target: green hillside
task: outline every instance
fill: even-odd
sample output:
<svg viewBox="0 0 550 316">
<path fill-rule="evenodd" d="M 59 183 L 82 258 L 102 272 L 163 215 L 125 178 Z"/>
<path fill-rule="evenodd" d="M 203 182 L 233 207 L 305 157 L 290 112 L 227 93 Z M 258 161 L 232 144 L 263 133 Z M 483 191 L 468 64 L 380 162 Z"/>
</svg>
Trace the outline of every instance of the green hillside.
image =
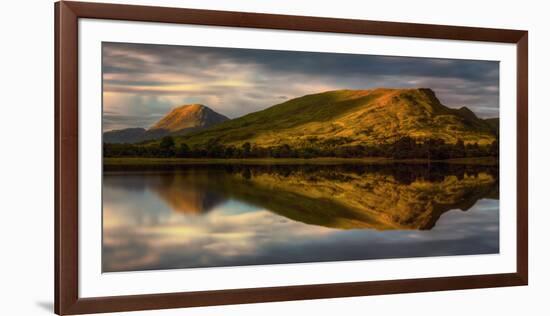
<svg viewBox="0 0 550 316">
<path fill-rule="evenodd" d="M 375 145 L 393 142 L 406 136 L 419 140 L 431 138 L 441 139 L 450 144 L 462 139 L 466 144 L 473 143 L 484 145 L 492 143 L 496 138 L 493 127 L 487 121 L 480 119 L 471 111 L 464 107 L 460 109 L 451 109 L 441 104 L 431 89 L 374 89 L 372 90 L 339 90 L 303 96 L 233 120 L 227 121 L 205 130 L 177 137 L 176 144 L 185 143 L 190 146 L 201 145 L 214 142 L 219 144 L 239 146 L 246 142 L 263 147 L 287 144 L 294 147 L 306 146 L 312 143 L 332 143 L 340 145 Z"/>
</svg>

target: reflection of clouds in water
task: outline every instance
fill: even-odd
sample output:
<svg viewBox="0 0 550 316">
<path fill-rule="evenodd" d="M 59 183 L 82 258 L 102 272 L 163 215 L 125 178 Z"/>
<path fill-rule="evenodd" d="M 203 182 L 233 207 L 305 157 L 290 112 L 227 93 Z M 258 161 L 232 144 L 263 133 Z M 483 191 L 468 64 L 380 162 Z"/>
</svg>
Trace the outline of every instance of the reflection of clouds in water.
<svg viewBox="0 0 550 316">
<path fill-rule="evenodd" d="M 154 196 L 150 193 L 145 193 L 140 199 L 130 198 L 126 195 L 117 196 L 116 192 L 112 192 L 109 194 L 104 194 L 104 200 L 109 201 L 108 203 L 103 203 L 103 222 L 104 228 L 112 227 L 113 228 L 121 226 L 146 224 L 149 223 L 162 223 L 169 217 L 171 213 L 170 209 L 164 207 L 163 203 L 156 198 L 150 198 Z M 113 201 L 109 199 L 113 197 Z"/>
<path fill-rule="evenodd" d="M 392 213 L 393 209 L 379 208 L 380 216 L 391 214 L 403 216 L 403 228 L 409 227 L 413 230 L 335 229 L 305 223 L 324 224 L 322 220 L 309 217 L 320 216 L 317 212 L 308 212 L 320 206 L 317 198 L 299 195 L 284 195 L 284 191 L 262 191 L 250 181 L 232 177 L 218 171 L 198 172 L 194 169 L 189 172 L 163 173 L 131 173 L 107 174 L 104 178 L 103 231 L 103 271 L 120 271 L 242 265 L 331 261 L 495 253 L 499 250 L 499 218 L 498 200 L 479 199 L 493 191 L 479 190 L 486 187 L 478 185 L 468 186 L 463 183 L 458 188 L 451 182 L 453 190 L 445 190 L 440 194 L 430 193 L 430 199 L 409 199 L 415 205 L 427 201 L 449 201 L 441 197 L 452 197 L 450 206 L 443 213 L 427 214 L 438 218 L 434 227 L 425 231 L 409 223 L 422 216 L 422 212 L 407 219 L 408 213 Z M 355 186 L 356 191 L 355 202 L 364 199 L 368 190 Z M 279 195 L 286 198 L 280 201 L 288 212 L 274 213 L 280 205 L 275 203 Z M 263 198 L 254 200 L 245 199 L 250 191 Z M 360 179 L 380 179 L 369 173 L 364 173 Z M 309 185 L 318 187 L 326 183 L 306 182 Z M 386 181 L 377 185 L 404 185 Z M 434 185 L 448 178 L 433 178 Z M 290 178 L 284 178 L 284 184 L 289 185 Z M 350 201 L 350 197 L 344 196 L 340 200 Z M 407 203 L 402 210 L 411 211 Z M 255 179 L 262 174 L 255 172 Z M 464 188 L 471 188 L 472 195 Z M 469 209 L 463 212 L 455 208 Z M 333 213 L 329 216 L 345 216 Z M 410 186 L 419 185 L 413 181 Z M 351 183 L 349 179 L 341 183 Z M 425 191 L 430 192 L 431 185 Z"/>
<path fill-rule="evenodd" d="M 479 200 L 474 209 L 468 210 L 466 215 L 464 211 L 458 210 L 453 210 L 443 214 L 434 227 L 430 232 L 431 236 L 440 239 L 452 240 L 466 236 L 478 234 L 481 232 L 498 232 L 499 227 L 498 214 L 498 201 L 492 200 Z M 412 238 L 421 237 L 424 231 L 411 231 L 406 235 Z M 479 225 L 480 221 L 483 225 Z"/>
<path fill-rule="evenodd" d="M 483 200 L 466 213 L 456 210 L 446 213 L 432 231 L 408 231 L 338 230 L 295 222 L 265 210 L 250 211 L 251 207 L 234 201 L 222 205 L 204 216 L 190 216 L 174 213 L 155 222 L 146 223 L 142 222 L 136 227 L 130 223 L 138 223 L 127 211 L 109 213 L 109 218 L 124 217 L 129 225 L 112 229 L 107 224 L 104 238 L 105 262 L 104 271 L 139 270 L 210 266 L 346 260 L 468 254 L 473 253 L 498 253 L 498 201 Z M 240 207 L 247 208 L 249 212 L 237 212 Z M 110 209 L 106 202 L 106 210 Z"/>
<path fill-rule="evenodd" d="M 270 244 L 286 244 L 297 238 L 306 239 L 315 239 L 332 231 L 331 229 L 294 222 L 265 210 L 257 210 L 253 212 L 237 213 L 230 208 L 236 206 L 234 201 L 229 209 L 224 209 L 225 205 L 203 216 L 187 216 L 175 213 L 155 224 L 149 224 L 141 222 L 138 226 L 128 225 L 115 227 L 109 224 L 105 225 L 104 242 L 104 247 L 107 251 L 106 271 L 132 268 L 147 269 L 154 257 L 158 262 L 153 264 L 151 268 L 163 268 L 163 263 L 171 257 L 181 265 L 195 266 L 199 264 L 212 265 L 208 257 L 217 258 L 216 260 L 231 260 L 231 257 L 245 257 L 252 256 L 262 251 L 261 248 Z M 105 208 L 107 217 L 119 223 L 123 222 L 117 215 L 127 216 L 131 213 L 118 214 L 106 203 Z M 125 223 L 137 223 L 131 217 Z M 188 254 L 194 254 L 195 258 L 186 258 Z"/>
</svg>

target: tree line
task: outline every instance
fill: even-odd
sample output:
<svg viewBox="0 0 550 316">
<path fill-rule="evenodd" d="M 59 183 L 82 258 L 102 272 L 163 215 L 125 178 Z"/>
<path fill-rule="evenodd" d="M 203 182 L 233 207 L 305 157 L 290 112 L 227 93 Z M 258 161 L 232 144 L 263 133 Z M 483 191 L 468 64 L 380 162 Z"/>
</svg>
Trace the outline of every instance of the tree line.
<svg viewBox="0 0 550 316">
<path fill-rule="evenodd" d="M 335 141 L 326 141 L 322 143 L 311 142 L 299 147 L 293 147 L 287 144 L 264 147 L 246 142 L 239 146 L 221 144 L 214 140 L 204 145 L 191 147 L 184 143 L 177 145 L 171 136 L 163 137 L 159 144 L 103 144 L 103 157 L 121 157 L 182 158 L 304 158 L 327 157 L 350 158 L 383 157 L 398 159 L 419 159 L 440 160 L 454 158 L 499 156 L 499 146 L 497 140 L 489 145 L 480 145 L 476 143 L 465 144 L 463 140 L 459 140 L 454 144 L 450 144 L 441 139 L 426 139 L 421 141 L 410 137 L 401 137 L 397 141 L 375 146 L 363 144 L 353 145 L 348 145 Z"/>
</svg>

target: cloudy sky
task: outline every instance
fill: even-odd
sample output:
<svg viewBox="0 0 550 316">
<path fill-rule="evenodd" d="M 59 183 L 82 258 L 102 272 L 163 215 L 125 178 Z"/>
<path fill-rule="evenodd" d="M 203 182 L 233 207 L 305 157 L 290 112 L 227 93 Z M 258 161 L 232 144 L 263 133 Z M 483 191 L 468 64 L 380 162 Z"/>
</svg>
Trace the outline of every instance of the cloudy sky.
<svg viewBox="0 0 550 316">
<path fill-rule="evenodd" d="M 492 61 L 482 61 L 361 55 L 263 50 L 118 43 L 103 43 L 103 101 L 104 131 L 132 127 L 149 127 L 173 107 L 191 103 L 201 103 L 226 116 L 234 118 L 307 94 L 340 89 L 352 89 L 424 87 L 433 89 L 443 104 L 453 107 L 467 106 L 479 116 L 485 118 L 498 116 L 499 92 L 499 63 Z"/>
</svg>

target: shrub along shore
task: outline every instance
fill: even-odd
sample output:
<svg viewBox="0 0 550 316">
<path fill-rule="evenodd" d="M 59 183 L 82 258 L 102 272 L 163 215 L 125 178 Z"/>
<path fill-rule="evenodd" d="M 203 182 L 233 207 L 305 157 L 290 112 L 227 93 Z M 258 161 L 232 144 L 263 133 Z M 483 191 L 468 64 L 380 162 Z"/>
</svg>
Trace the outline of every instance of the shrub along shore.
<svg viewBox="0 0 550 316">
<path fill-rule="evenodd" d="M 147 158 L 175 158 L 244 159 L 259 158 L 280 159 L 299 158 L 303 159 L 320 158 L 353 158 L 357 159 L 372 158 L 399 159 L 417 159 L 433 161 L 454 159 L 488 157 L 498 158 L 499 152 L 499 146 L 497 140 L 489 145 L 480 145 L 476 143 L 465 144 L 461 139 L 454 144 L 449 144 L 440 139 L 429 139 L 421 141 L 408 137 L 401 138 L 394 142 L 377 145 L 353 145 L 325 142 L 320 143 L 312 142 L 299 147 L 292 147 L 286 144 L 275 146 L 263 147 L 247 142 L 239 146 L 222 144 L 215 142 L 189 147 L 185 142 L 177 146 L 172 136 L 166 136 L 159 143 L 145 144 L 103 144 L 103 157 L 108 158 L 122 157 Z"/>
</svg>

